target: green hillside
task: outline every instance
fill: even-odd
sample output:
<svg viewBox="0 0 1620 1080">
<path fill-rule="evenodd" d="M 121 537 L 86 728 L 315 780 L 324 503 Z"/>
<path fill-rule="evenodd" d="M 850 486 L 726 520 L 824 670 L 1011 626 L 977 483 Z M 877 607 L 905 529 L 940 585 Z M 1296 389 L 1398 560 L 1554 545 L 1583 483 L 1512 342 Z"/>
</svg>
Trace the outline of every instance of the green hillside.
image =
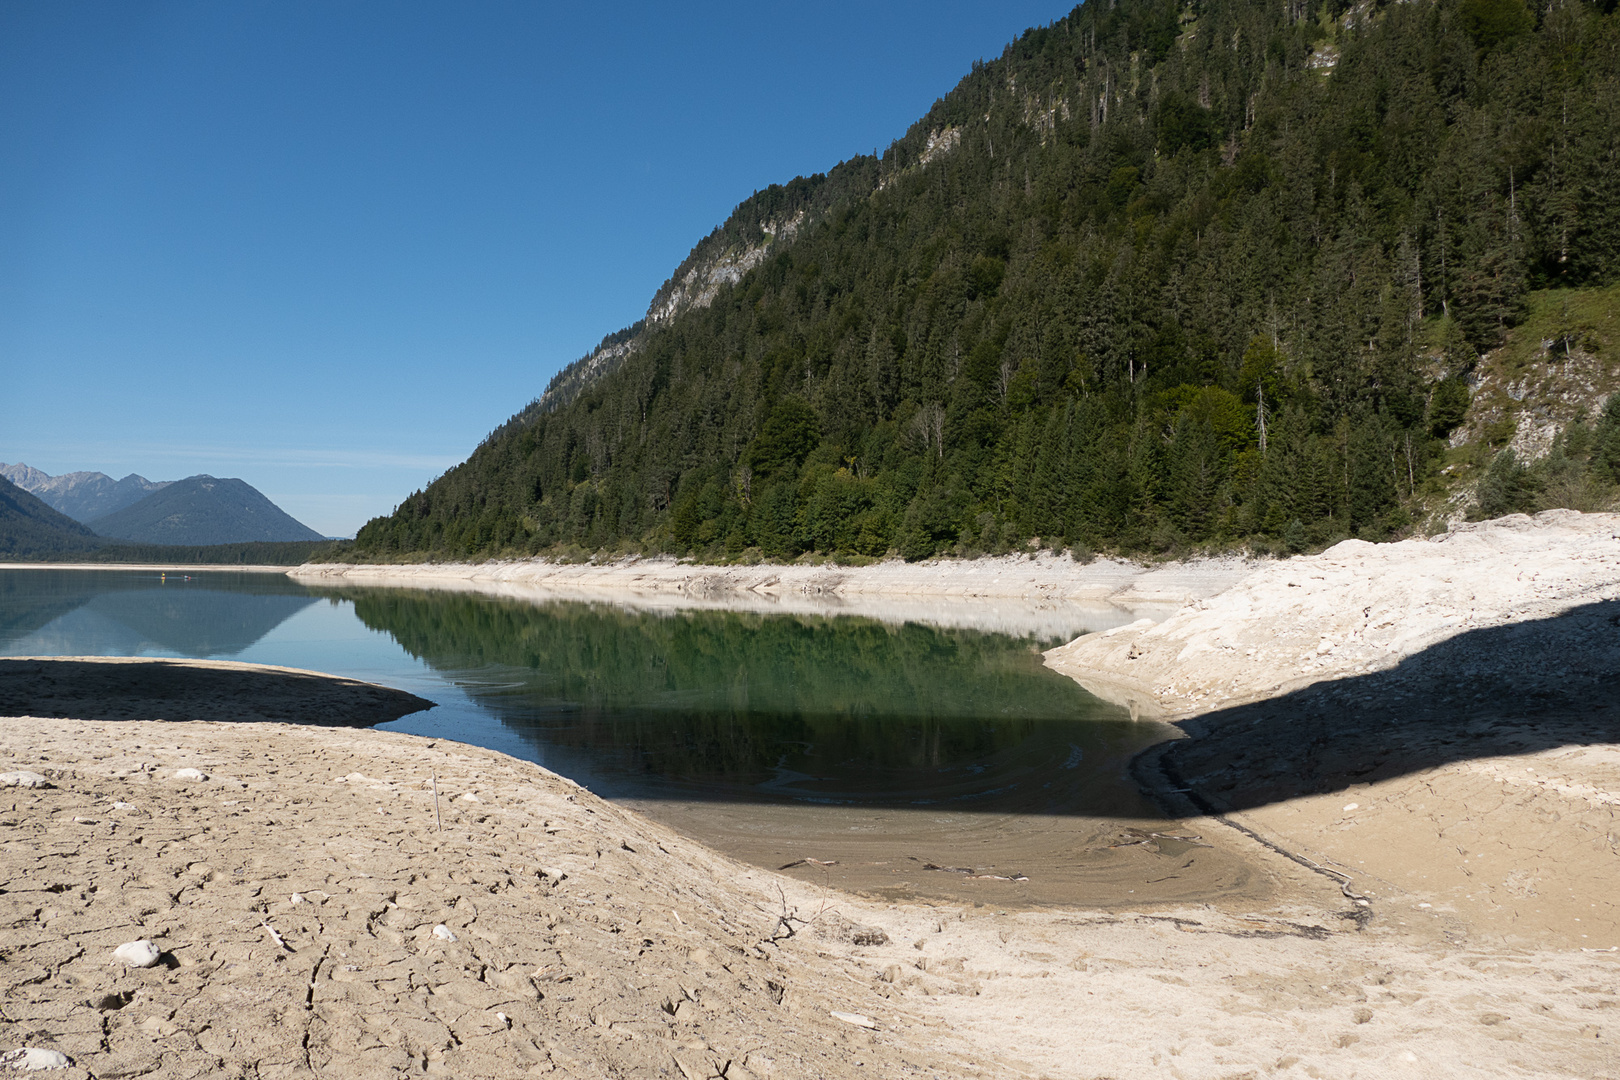
<svg viewBox="0 0 1620 1080">
<path fill-rule="evenodd" d="M 1297 549 L 1351 534 L 1380 539 L 1418 527 L 1459 473 L 1451 435 L 1467 432 L 1481 363 L 1554 293 L 1588 298 L 1620 276 L 1620 21 L 1610 0 L 1528 8 L 1519 0 L 1304 5 L 1241 0 L 1088 3 L 977 67 L 887 151 L 754 195 L 677 270 L 642 323 L 608 339 L 444 476 L 359 532 L 352 558 L 391 559 L 654 549 L 714 558 L 963 554 L 1040 543 L 1135 551 L 1233 545 Z M 1565 455 L 1590 492 L 1612 492 L 1607 428 L 1597 422 Z M 1605 370 L 1608 361 L 1578 335 L 1570 347 Z"/>
<path fill-rule="evenodd" d="M 96 519 L 91 526 L 102 536 L 138 543 L 169 545 L 206 545 L 287 542 L 321 542 L 326 539 L 281 510 L 260 492 L 240 479 L 198 475 L 171 483 L 120 510 Z"/>
<path fill-rule="evenodd" d="M 113 563 L 275 565 L 296 565 L 326 557 L 335 545 L 330 541 L 248 542 L 207 545 L 172 545 L 124 542 L 101 537 L 82 524 L 53 509 L 36 497 L 0 476 L 0 560 L 23 562 Z"/>
<path fill-rule="evenodd" d="M 98 548 L 102 542 L 89 528 L 53 509 L 35 496 L 0 476 L 0 558 L 34 558 L 55 554 L 83 554 Z"/>
</svg>

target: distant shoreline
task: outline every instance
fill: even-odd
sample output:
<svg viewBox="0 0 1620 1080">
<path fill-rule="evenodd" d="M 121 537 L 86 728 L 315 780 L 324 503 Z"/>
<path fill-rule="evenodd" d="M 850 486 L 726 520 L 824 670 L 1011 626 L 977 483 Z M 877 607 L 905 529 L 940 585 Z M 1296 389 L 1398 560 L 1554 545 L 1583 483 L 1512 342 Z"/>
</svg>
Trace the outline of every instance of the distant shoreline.
<svg viewBox="0 0 1620 1080">
<path fill-rule="evenodd" d="M 185 574 L 199 572 L 231 572 L 287 574 L 290 568 L 285 565 L 143 563 L 69 562 L 8 562 L 0 564 L 0 570 L 89 570 L 112 571 L 153 571 Z"/>
<path fill-rule="evenodd" d="M 468 563 L 390 564 L 306 564 L 286 571 L 294 580 L 425 587 L 455 585 L 521 586 L 574 593 L 683 595 L 694 600 L 712 600 L 729 595 L 751 595 L 758 598 L 927 597 L 951 600 L 976 599 L 1103 602 L 1120 605 L 1186 603 L 1211 596 L 1238 582 L 1258 566 L 1257 559 L 1224 555 L 1149 566 L 1110 558 L 1080 564 L 1066 556 L 1042 553 L 909 563 L 894 559 L 859 567 L 822 564 L 707 565 L 677 561 L 674 557 L 628 558 L 608 564 L 567 564 L 538 559 Z"/>
</svg>

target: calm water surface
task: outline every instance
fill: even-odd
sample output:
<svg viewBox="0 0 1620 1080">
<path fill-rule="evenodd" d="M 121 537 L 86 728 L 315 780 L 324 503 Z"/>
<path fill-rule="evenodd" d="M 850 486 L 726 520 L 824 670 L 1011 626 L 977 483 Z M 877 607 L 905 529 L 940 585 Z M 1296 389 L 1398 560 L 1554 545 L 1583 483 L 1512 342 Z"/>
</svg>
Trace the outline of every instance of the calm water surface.
<svg viewBox="0 0 1620 1080">
<path fill-rule="evenodd" d="M 275 574 L 98 571 L 0 570 L 0 655 L 101 655 L 217 658 L 321 670 L 403 688 L 438 704 L 386 728 L 455 739 L 539 762 L 609 797 L 628 799 L 884 806 L 1039 813 L 1106 813 L 1135 796 L 1119 778 L 1120 761 L 1165 733 L 1156 725 L 1137 724 L 1041 665 L 1039 649 L 1127 616 L 1045 610 L 1031 622 L 1046 638 L 848 616 L 721 611 L 646 612 L 606 603 L 563 602 L 389 588 L 309 587 Z"/>
</svg>

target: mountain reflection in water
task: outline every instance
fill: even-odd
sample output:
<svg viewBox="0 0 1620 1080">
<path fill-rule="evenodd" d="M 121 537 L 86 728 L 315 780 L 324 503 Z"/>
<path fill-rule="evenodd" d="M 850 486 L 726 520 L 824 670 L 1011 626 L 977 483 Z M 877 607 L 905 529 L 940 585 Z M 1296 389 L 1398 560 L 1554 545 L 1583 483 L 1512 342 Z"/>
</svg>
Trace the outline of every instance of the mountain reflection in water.
<svg viewBox="0 0 1620 1080">
<path fill-rule="evenodd" d="M 548 764 L 608 796 L 692 799 L 761 799 L 1107 812 L 1120 795 L 1117 778 L 1098 785 L 1098 767 L 1117 773 L 1121 759 L 1159 736 L 1041 664 L 1040 642 L 971 630 L 888 624 L 869 618 L 703 611 L 651 614 L 580 602 L 541 604 L 463 594 L 371 589 L 322 590 L 352 601 L 357 616 L 464 689 L 537 750 Z M 431 712 L 390 726 L 416 732 L 433 723 Z"/>
<path fill-rule="evenodd" d="M 387 725 L 388 729 L 473 743 L 540 762 L 610 798 L 719 803 L 827 803 L 916 809 L 1106 815 L 1142 807 L 1121 771 L 1129 754 L 1166 736 L 1168 728 L 1130 720 L 1042 665 L 1039 650 L 1082 626 L 1082 610 L 1047 604 L 1026 613 L 1026 636 L 865 616 L 718 610 L 633 609 L 622 603 L 381 587 L 307 587 L 278 574 L 207 572 L 163 580 L 152 570 L 0 570 L 0 655 L 155 655 L 228 658 L 324 671 L 407 689 L 439 705 Z M 982 624 L 988 607 L 962 600 L 962 620 Z M 1128 612 L 1098 612 L 1099 627 L 1129 619 Z M 1009 608 L 997 625 L 1020 626 L 1016 610 Z"/>
<path fill-rule="evenodd" d="M 0 644 L 12 655 L 144 655 L 157 652 L 190 657 L 233 657 L 246 650 L 287 619 L 316 602 L 316 595 L 282 575 L 257 573 L 169 574 L 167 581 L 159 571 L 42 570 L 0 571 Z"/>
</svg>

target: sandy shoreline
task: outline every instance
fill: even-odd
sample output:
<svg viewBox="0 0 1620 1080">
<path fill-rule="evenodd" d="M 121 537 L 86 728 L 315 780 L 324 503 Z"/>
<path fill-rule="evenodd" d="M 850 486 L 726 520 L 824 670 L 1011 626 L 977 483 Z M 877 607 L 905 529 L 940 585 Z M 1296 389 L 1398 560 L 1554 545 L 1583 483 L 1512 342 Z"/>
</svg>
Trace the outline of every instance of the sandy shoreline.
<svg viewBox="0 0 1620 1080">
<path fill-rule="evenodd" d="M 234 572 L 264 574 L 286 574 L 289 568 L 283 565 L 214 564 L 118 563 L 0 563 L 0 570 L 86 570 L 162 572 L 184 574 L 198 572 Z"/>
<path fill-rule="evenodd" d="M 513 1074 L 723 1076 L 1001 1076 L 1620 1077 L 1620 675 L 1620 517 L 1556 513 L 1471 526 L 1432 541 L 1341 546 L 1316 557 L 1258 564 L 1223 592 L 1210 588 L 1165 620 L 1122 627 L 1052 651 L 1052 664 L 1115 699 L 1176 720 L 1193 738 L 1161 744 L 1135 761 L 1136 775 L 1166 806 L 1165 835 L 1114 838 L 1151 890 L 1104 910 L 1019 910 L 986 881 L 983 904 L 887 900 L 838 868 L 802 863 L 781 873 L 734 861 L 532 765 L 471 747 L 389 733 L 257 724 L 99 722 L 91 697 L 83 720 L 0 720 L 0 768 L 50 771 L 52 789 L 0 788 L 0 872 L 3 1045 L 52 1045 L 80 1060 L 78 1075 L 182 1075 L 258 1062 L 259 1075 Z M 827 586 L 806 569 L 786 585 L 744 577 L 703 585 L 713 568 L 659 569 L 642 594 L 841 590 L 916 588 L 907 577 Z M 109 949 L 136 933 L 162 940 L 179 966 L 155 974 L 108 968 Z M 1242 887 L 1178 898 L 1175 889 L 1217 864 L 1242 870 Z M 425 773 L 440 776 L 445 832 L 435 830 Z M 958 588 L 1029 588 L 1007 573 Z M 209 781 L 176 781 L 180 767 L 201 768 Z"/>
<path fill-rule="evenodd" d="M 1152 565 L 1105 559 L 1079 564 L 1067 556 L 1044 553 L 960 560 L 939 559 L 909 564 L 897 559 L 861 567 L 799 564 L 746 566 L 711 566 L 679 562 L 671 557 L 630 558 L 609 564 L 562 564 L 539 560 L 461 564 L 364 565 L 360 564 L 306 564 L 289 572 L 296 580 L 326 582 L 416 584 L 471 582 L 532 586 L 574 594 L 675 595 L 693 599 L 745 596 L 782 600 L 793 598 L 918 597 L 1106 602 L 1128 607 L 1134 604 L 1180 604 L 1213 594 L 1244 578 L 1258 562 L 1234 555 Z"/>
<path fill-rule="evenodd" d="M 1032 1076 L 1615 1076 L 1610 1015 L 1620 1004 L 1616 954 L 1451 941 L 1440 928 L 1383 915 L 1361 924 L 1331 882 L 1261 849 L 1253 862 L 1277 890 L 1270 904 L 1153 906 L 1112 912 L 1021 912 L 959 904 L 884 904 L 736 863 L 532 765 L 473 747 L 382 732 L 256 724 L 108 722 L 9 718 L 0 729 L 5 767 L 31 766 L 53 786 L 0 788 L 2 1044 L 57 1049 L 75 1062 L 62 1076 L 384 1076 L 403 1071 L 460 1076 Z M 110 963 L 112 949 L 135 938 L 157 942 L 164 962 L 144 972 Z"/>
</svg>

